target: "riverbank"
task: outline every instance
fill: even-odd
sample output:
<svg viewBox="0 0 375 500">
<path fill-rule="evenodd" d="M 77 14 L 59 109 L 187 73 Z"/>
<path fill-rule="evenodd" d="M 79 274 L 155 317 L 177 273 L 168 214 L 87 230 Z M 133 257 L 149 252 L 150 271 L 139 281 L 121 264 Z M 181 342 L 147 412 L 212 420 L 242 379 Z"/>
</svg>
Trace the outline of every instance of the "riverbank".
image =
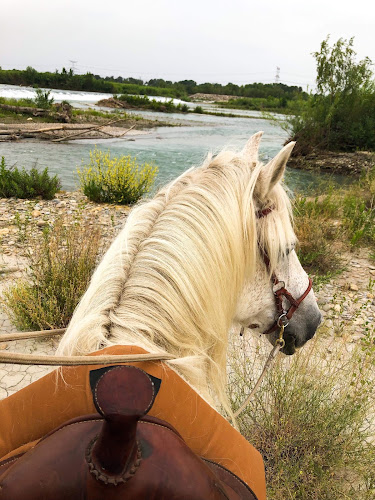
<svg viewBox="0 0 375 500">
<path fill-rule="evenodd" d="M 375 164 L 375 153 L 366 151 L 346 152 L 340 152 L 322 151 L 304 156 L 299 156 L 291 157 L 288 161 L 288 167 L 301 170 L 320 172 L 330 172 L 334 174 L 351 175 L 357 176 L 373 168 Z"/>
<path fill-rule="evenodd" d="M 62 114 L 60 105 L 55 105 L 48 109 L 39 109 L 33 106 L 18 106 L 1 104 L 9 109 L 0 108 L 0 142 L 13 141 L 18 141 L 31 138 L 35 140 L 62 140 L 80 138 L 94 139 L 115 138 L 143 133 L 143 131 L 163 126 L 176 126 L 176 124 L 156 117 L 152 118 L 129 114 L 124 111 L 105 112 L 92 109 L 74 109 L 69 105 L 65 105 Z M 79 129 L 82 133 L 76 133 Z"/>
</svg>

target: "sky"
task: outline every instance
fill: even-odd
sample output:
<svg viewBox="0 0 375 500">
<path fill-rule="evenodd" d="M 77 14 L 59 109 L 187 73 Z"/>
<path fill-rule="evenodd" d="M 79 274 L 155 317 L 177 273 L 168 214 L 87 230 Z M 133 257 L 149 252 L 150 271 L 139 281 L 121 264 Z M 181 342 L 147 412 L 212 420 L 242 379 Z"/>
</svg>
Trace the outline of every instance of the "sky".
<svg viewBox="0 0 375 500">
<path fill-rule="evenodd" d="M 174 81 L 192 79 L 200 83 L 209 82 L 245 84 L 254 82 L 273 83 L 279 66 L 280 82 L 312 89 L 315 81 L 315 61 L 311 53 L 319 50 L 321 41 L 330 33 L 332 43 L 341 37 L 346 38 L 355 37 L 354 47 L 360 60 L 366 56 L 375 61 L 375 1 L 359 0 L 350 3 L 345 0 L 272 0 L 266 1 L 224 0 L 192 0 L 188 2 L 179 0 L 46 0 L 22 0 L 12 1 L 0 0 L 0 66 L 4 69 L 24 69 L 29 65 L 40 71 L 51 71 L 74 67 L 76 74 L 90 72 L 104 76 L 116 76 L 140 78 L 147 81 L 152 78 L 161 78 Z"/>
</svg>

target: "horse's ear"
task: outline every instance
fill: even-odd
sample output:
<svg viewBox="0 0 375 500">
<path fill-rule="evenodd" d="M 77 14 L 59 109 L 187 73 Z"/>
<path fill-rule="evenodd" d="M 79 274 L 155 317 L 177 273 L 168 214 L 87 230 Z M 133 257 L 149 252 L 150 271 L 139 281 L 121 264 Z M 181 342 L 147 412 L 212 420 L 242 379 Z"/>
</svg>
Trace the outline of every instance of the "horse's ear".
<svg viewBox="0 0 375 500">
<path fill-rule="evenodd" d="M 253 162 L 257 162 L 258 160 L 258 155 L 259 145 L 264 131 L 260 131 L 258 132 L 252 136 L 250 138 L 244 147 L 242 151 L 243 156 L 249 161 Z"/>
<path fill-rule="evenodd" d="M 295 142 L 290 142 L 268 163 L 262 167 L 256 187 L 257 196 L 261 199 L 266 199 L 269 193 L 273 188 L 281 179 L 285 171 L 285 167 L 295 144 Z"/>
</svg>

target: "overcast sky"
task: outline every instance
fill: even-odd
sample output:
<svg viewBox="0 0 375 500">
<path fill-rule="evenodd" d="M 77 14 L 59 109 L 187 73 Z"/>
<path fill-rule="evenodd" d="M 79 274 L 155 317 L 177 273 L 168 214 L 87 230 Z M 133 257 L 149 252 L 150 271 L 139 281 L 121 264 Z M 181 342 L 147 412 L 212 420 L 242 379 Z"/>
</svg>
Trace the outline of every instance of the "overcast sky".
<svg viewBox="0 0 375 500">
<path fill-rule="evenodd" d="M 313 85 L 315 80 L 315 62 L 310 53 L 319 49 L 320 43 L 329 33 L 333 42 L 340 37 L 349 38 L 355 35 L 355 48 L 360 58 L 368 56 L 375 62 L 375 1 L 357 0 L 349 3 L 341 0 L 271 0 L 267 1 L 225 0 L 192 0 L 183 2 L 179 0 L 99 0 L 1 0 L 0 21 L 0 66 L 4 69 L 23 69 L 29 65 L 41 71 L 54 71 L 63 67 L 70 68 L 75 60 L 76 73 L 91 72 L 105 76 L 139 77 L 145 80 L 155 77 L 173 80 L 193 79 L 198 82 L 233 82 L 238 84 L 275 81 L 276 68 L 280 66 L 280 81 L 288 84 Z"/>
</svg>

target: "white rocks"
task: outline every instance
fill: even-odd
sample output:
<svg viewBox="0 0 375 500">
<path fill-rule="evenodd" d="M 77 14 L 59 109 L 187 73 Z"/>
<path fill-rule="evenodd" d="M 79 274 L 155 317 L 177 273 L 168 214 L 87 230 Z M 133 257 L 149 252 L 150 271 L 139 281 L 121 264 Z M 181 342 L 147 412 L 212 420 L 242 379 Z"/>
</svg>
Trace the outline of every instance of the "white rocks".
<svg viewBox="0 0 375 500">
<path fill-rule="evenodd" d="M 349 289 L 352 291 L 358 291 L 359 289 L 359 288 L 356 284 L 352 283 L 349 285 Z"/>
</svg>

